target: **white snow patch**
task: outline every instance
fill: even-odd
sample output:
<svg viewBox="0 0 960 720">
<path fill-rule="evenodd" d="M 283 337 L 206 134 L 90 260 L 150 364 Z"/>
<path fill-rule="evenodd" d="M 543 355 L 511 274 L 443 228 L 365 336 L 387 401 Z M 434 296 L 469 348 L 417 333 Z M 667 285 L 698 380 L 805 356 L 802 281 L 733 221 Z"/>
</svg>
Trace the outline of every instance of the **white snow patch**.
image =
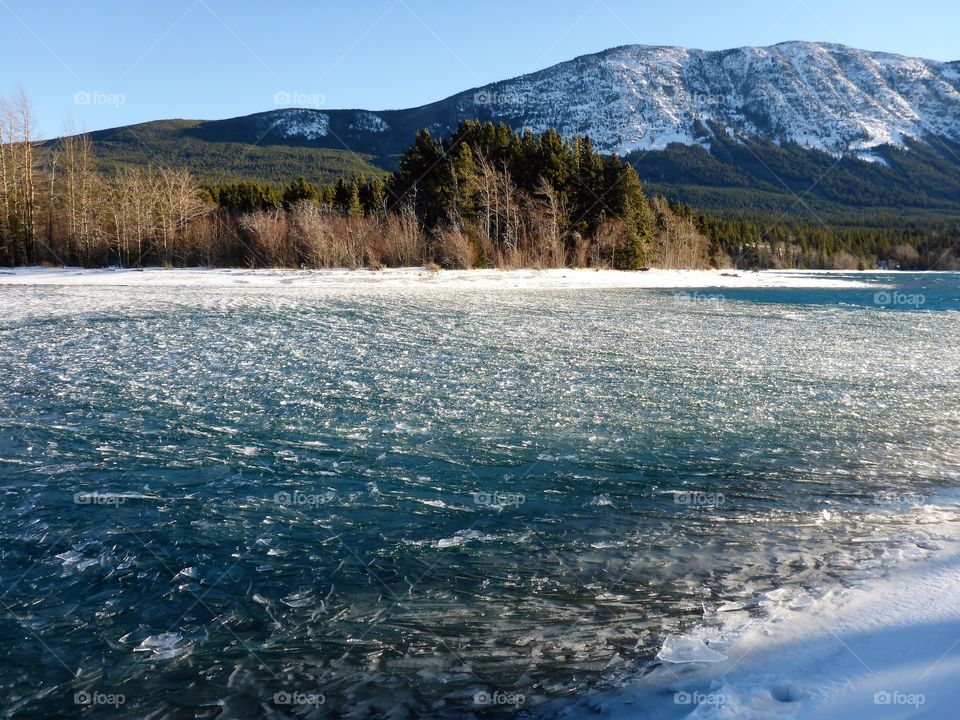
<svg viewBox="0 0 960 720">
<path fill-rule="evenodd" d="M 368 112 L 358 112 L 349 126 L 352 130 L 363 132 L 376 133 L 382 133 L 390 130 L 390 125 L 378 115 Z"/>
<path fill-rule="evenodd" d="M 298 137 L 310 140 L 315 140 L 328 135 L 330 118 L 328 114 L 311 110 L 284 110 L 272 114 L 272 128 L 278 130 L 287 137 Z"/>
<path fill-rule="evenodd" d="M 192 286 L 248 288 L 255 287 L 320 287 L 434 288 L 459 290 L 475 288 L 561 289 L 607 288 L 670 289 L 719 288 L 883 288 L 875 282 L 866 282 L 872 272 L 808 271 L 791 270 L 781 271 L 743 272 L 708 270 L 653 270 L 642 272 L 579 269 L 525 270 L 504 271 L 496 270 L 432 271 L 422 268 L 405 268 L 378 270 L 268 270 L 191 268 L 101 269 L 22 267 L 0 271 L 0 285 L 38 285 L 164 287 Z"/>
</svg>

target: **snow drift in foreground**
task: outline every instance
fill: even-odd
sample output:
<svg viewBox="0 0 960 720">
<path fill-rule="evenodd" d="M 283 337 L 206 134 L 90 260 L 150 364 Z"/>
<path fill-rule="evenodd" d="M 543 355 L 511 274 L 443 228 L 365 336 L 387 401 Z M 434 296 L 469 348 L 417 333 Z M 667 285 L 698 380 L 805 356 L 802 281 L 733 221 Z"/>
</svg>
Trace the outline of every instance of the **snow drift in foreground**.
<svg viewBox="0 0 960 720">
<path fill-rule="evenodd" d="M 716 720 L 878 720 L 906 718 L 954 720 L 960 705 L 960 550 L 954 541 L 940 548 L 939 560 L 900 564 L 897 570 L 818 599 L 784 587 L 762 598 L 770 612 L 768 618 L 754 622 L 740 607 L 718 607 L 718 615 L 730 614 L 722 631 L 698 629 L 685 636 L 669 636 L 659 655 L 662 665 L 628 691 L 592 705 L 605 718 L 693 718 Z M 922 508 L 925 521 L 942 527 L 945 534 L 956 540 L 959 505 L 954 497 Z"/>
<path fill-rule="evenodd" d="M 192 268 L 186 269 L 101 269 L 91 270 L 76 268 L 53 269 L 30 267 L 0 270 L 0 284 L 87 285 L 120 286 L 314 287 L 343 287 L 366 286 L 389 287 L 429 287 L 458 289 L 491 287 L 543 289 L 622 288 L 677 289 L 688 288 L 839 288 L 877 287 L 876 282 L 869 284 L 851 278 L 850 274 L 831 271 L 775 271 L 753 272 L 702 270 L 652 270 L 644 272 L 627 272 L 607 270 L 563 269 L 502 271 L 496 270 L 432 271 L 422 268 L 406 268 L 379 270 L 268 270 Z"/>
</svg>

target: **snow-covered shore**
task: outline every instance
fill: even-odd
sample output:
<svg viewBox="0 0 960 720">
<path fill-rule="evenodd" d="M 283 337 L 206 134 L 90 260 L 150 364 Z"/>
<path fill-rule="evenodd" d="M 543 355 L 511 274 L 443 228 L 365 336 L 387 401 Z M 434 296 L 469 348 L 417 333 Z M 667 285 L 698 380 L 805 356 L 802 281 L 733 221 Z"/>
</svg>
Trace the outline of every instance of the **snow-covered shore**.
<svg viewBox="0 0 960 720">
<path fill-rule="evenodd" d="M 723 643 L 724 633 L 695 632 L 674 642 L 667 653 L 660 652 L 664 664 L 628 691 L 613 694 L 596 704 L 606 718 L 693 718 L 716 720 L 892 720 L 897 719 L 952 720 L 960 715 L 960 548 L 955 540 L 960 533 L 960 503 L 948 498 L 925 508 L 926 521 L 939 528 L 941 538 L 955 538 L 937 546 L 933 560 L 903 561 L 883 575 L 827 594 L 816 601 L 785 589 L 769 599 L 770 613 L 766 619 L 750 620 L 736 608 L 729 609 L 730 642 Z M 685 662 L 697 658 L 703 662 Z"/>
<path fill-rule="evenodd" d="M 868 286 L 854 278 L 858 273 L 827 271 L 766 271 L 762 272 L 677 270 L 654 270 L 639 272 L 558 269 L 550 270 L 496 270 L 432 271 L 422 268 L 406 268 L 377 270 L 269 270 L 193 268 L 179 269 L 148 268 L 143 270 L 132 269 L 28 268 L 0 269 L 0 285 L 169 286 L 252 287 L 346 287 L 369 286 L 396 288 L 540 288 L 544 289 L 621 288 L 675 289 L 692 288 L 855 288 Z M 875 281 L 869 287 L 878 288 Z"/>
</svg>

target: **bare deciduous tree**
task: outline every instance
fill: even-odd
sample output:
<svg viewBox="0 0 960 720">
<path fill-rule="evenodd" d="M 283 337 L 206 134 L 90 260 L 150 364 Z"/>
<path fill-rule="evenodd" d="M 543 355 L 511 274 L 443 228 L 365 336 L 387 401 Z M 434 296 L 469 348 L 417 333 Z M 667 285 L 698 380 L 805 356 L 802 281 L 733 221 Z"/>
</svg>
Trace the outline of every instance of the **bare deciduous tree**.
<svg viewBox="0 0 960 720">
<path fill-rule="evenodd" d="M 2 188 L 2 207 L 0 211 L 4 241 L 8 244 L 7 251 L 17 264 L 34 262 L 37 215 L 36 188 L 36 171 L 33 151 L 34 147 L 32 106 L 26 93 L 20 88 L 11 98 L 0 98 L 0 184 Z"/>
<path fill-rule="evenodd" d="M 159 254 L 166 265 L 173 264 L 178 235 L 195 219 L 207 213 L 210 209 L 199 198 L 200 190 L 189 172 L 183 169 L 173 169 L 161 168 L 156 174 L 151 184 L 155 194 L 154 200 L 160 241 Z"/>
</svg>

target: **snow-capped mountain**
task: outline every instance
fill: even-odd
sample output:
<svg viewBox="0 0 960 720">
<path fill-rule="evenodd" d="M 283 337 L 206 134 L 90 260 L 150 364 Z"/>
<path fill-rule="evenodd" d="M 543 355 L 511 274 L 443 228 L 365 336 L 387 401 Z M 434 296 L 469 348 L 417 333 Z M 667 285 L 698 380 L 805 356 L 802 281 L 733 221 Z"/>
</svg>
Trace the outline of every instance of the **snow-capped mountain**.
<svg viewBox="0 0 960 720">
<path fill-rule="evenodd" d="M 708 145 L 714 126 L 734 136 L 759 136 L 778 143 L 791 142 L 837 155 L 850 154 L 873 159 L 872 149 L 883 145 L 904 146 L 905 139 L 923 140 L 928 134 L 960 141 L 960 69 L 959 65 L 854 49 L 842 45 L 792 42 L 764 48 L 749 47 L 717 52 L 668 47 L 626 46 L 574 59 L 539 72 L 471 90 L 414 110 L 377 112 L 286 109 L 257 115 L 262 133 L 274 126 L 277 133 L 293 140 L 341 136 L 330 121 L 345 114 L 341 140 L 346 144 L 363 136 L 390 134 L 393 127 L 402 132 L 404 145 L 418 122 L 440 136 L 451 132 L 460 120 L 480 117 L 540 131 L 553 126 L 567 135 L 591 135 L 599 150 L 623 154 L 636 150 L 660 150 L 672 143 Z"/>
<path fill-rule="evenodd" d="M 98 154 L 106 167 L 136 159 L 184 164 L 212 180 L 234 176 L 283 182 L 300 174 L 327 183 L 338 177 L 396 169 L 400 154 L 412 144 L 416 131 L 427 127 L 434 136 L 447 136 L 465 119 L 491 120 L 540 132 L 552 126 L 567 136 L 589 134 L 598 150 L 630 156 L 643 178 L 654 190 L 699 206 L 719 209 L 763 206 L 778 212 L 793 212 L 796 196 L 813 192 L 830 212 L 880 207 L 944 213 L 960 206 L 960 63 L 925 60 L 831 44 L 792 42 L 770 47 L 707 51 L 669 47 L 625 46 L 581 57 L 534 73 L 468 90 L 418 108 L 382 111 L 283 107 L 243 117 L 214 121 L 165 121 L 92 133 Z M 278 93 L 275 102 L 297 102 L 294 94 Z"/>
<path fill-rule="evenodd" d="M 487 105 L 491 116 L 511 119 L 539 131 L 552 125 L 567 134 L 589 134 L 603 151 L 661 150 L 671 143 L 709 143 L 711 123 L 734 135 L 758 135 L 778 143 L 791 142 L 837 154 L 868 154 L 872 148 L 886 144 L 903 146 L 905 138 L 921 140 L 928 135 L 960 140 L 960 69 L 957 65 L 850 48 L 842 45 L 792 42 L 764 48 L 745 48 L 714 52 L 667 47 L 627 46 L 584 57 L 529 75 L 478 89 L 472 97 L 456 96 L 457 110 L 466 116 L 476 112 L 476 104 Z"/>
</svg>

